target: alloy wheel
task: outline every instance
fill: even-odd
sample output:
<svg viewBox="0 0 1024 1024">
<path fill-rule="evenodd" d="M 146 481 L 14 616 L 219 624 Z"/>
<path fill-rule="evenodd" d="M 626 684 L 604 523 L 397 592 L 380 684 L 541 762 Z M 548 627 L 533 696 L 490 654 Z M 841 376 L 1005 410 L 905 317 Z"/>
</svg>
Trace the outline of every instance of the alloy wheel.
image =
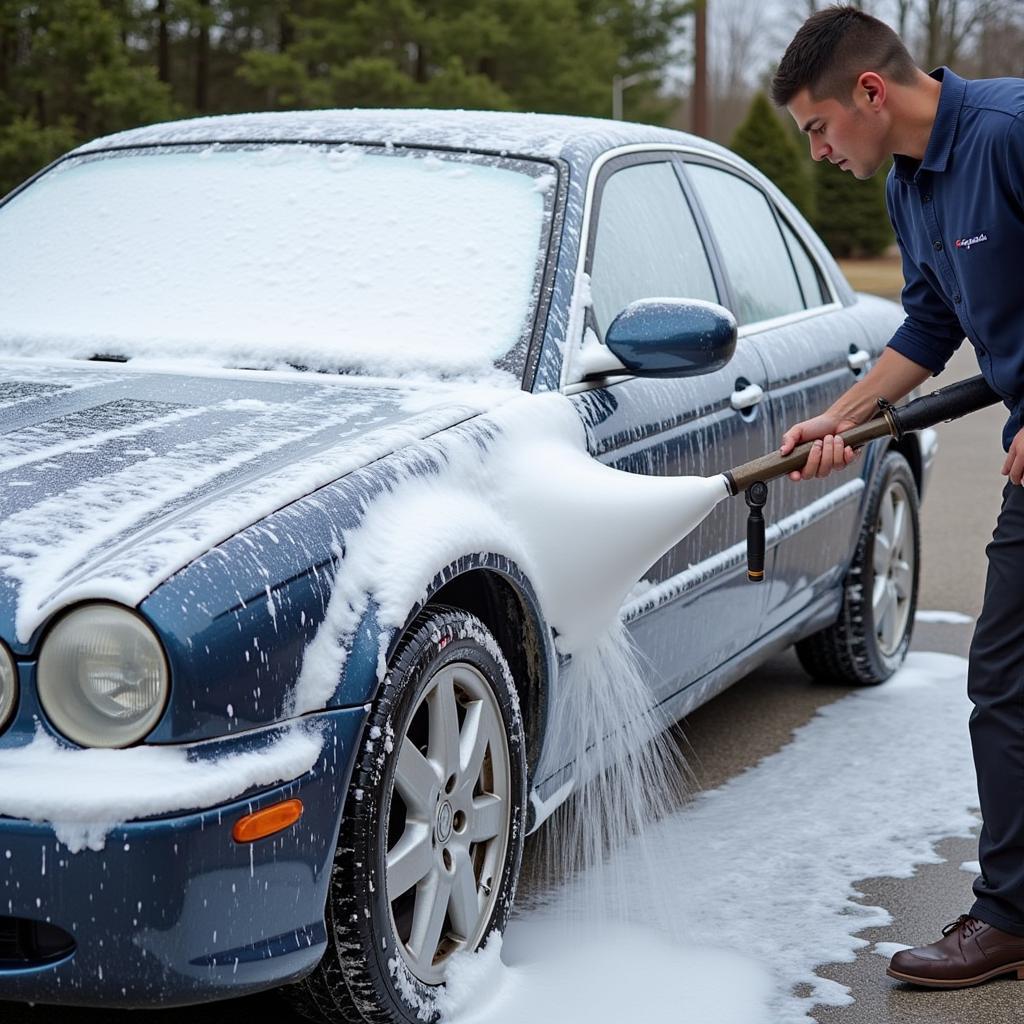
<svg viewBox="0 0 1024 1024">
<path fill-rule="evenodd" d="M 872 614 L 880 650 L 887 656 L 894 654 L 904 637 L 912 604 L 915 551 L 913 524 L 908 495 L 902 482 L 893 479 L 881 498 L 875 530 L 873 556 Z"/>
<path fill-rule="evenodd" d="M 456 950 L 477 948 L 493 909 L 506 852 L 510 819 L 510 759 L 500 708 L 491 687 L 477 669 L 464 662 L 452 662 L 434 675 L 423 689 L 404 735 L 399 740 L 399 751 L 390 803 L 386 865 L 386 894 L 397 944 L 410 971 L 428 985 L 442 982 L 446 962 Z"/>
</svg>

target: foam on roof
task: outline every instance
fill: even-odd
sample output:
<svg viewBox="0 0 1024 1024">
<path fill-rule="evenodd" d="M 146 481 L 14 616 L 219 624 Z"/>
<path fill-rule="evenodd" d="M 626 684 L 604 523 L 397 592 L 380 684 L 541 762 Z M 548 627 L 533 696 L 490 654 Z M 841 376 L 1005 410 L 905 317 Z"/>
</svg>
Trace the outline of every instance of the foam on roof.
<svg viewBox="0 0 1024 1024">
<path fill-rule="evenodd" d="M 195 118 L 142 127 L 95 139 L 79 148 L 76 153 L 118 146 L 184 143 L 258 141 L 351 142 L 429 146 L 556 158 L 571 150 L 577 155 L 595 153 L 623 145 L 650 143 L 687 145 L 718 153 L 728 152 L 705 139 L 682 132 L 631 122 L 562 115 L 484 111 L 406 109 L 354 109 L 256 113 Z"/>
</svg>

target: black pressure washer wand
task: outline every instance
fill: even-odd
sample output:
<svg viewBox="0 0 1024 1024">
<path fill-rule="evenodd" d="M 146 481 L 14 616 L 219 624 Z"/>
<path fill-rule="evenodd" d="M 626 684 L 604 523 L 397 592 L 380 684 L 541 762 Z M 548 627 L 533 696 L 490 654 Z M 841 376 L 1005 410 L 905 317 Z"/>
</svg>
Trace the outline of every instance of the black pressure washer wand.
<svg viewBox="0 0 1024 1024">
<path fill-rule="evenodd" d="M 896 407 L 879 398 L 880 413 L 871 420 L 842 434 L 845 444 L 856 449 L 877 438 L 890 436 L 899 441 L 905 434 L 958 418 L 1002 400 L 979 375 L 934 391 L 901 407 Z M 727 489 L 732 497 L 743 491 L 750 511 L 748 518 L 748 579 L 758 582 L 764 579 L 765 523 L 762 510 L 767 500 L 767 481 L 783 476 L 792 471 L 803 469 L 814 441 L 803 443 L 786 456 L 773 453 L 754 460 L 724 473 Z"/>
</svg>

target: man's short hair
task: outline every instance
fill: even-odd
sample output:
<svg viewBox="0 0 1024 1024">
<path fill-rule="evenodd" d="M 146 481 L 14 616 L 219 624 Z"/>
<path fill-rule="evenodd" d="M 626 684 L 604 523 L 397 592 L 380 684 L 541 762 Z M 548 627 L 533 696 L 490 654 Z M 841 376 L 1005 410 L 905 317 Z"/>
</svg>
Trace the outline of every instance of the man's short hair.
<svg viewBox="0 0 1024 1024">
<path fill-rule="evenodd" d="M 854 7 L 836 5 L 814 14 L 806 20 L 788 46 L 771 84 L 772 99 L 779 106 L 785 106 L 798 93 L 807 88 L 815 101 L 832 98 L 849 105 L 858 78 L 864 71 L 874 71 L 902 84 L 912 84 L 918 69 L 901 39 L 888 25 Z"/>
</svg>

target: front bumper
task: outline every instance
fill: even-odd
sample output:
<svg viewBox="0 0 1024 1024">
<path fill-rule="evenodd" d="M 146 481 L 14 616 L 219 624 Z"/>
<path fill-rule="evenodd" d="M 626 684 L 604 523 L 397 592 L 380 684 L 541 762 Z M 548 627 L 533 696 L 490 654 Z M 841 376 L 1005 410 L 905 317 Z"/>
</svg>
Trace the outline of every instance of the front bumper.
<svg viewBox="0 0 1024 1024">
<path fill-rule="evenodd" d="M 345 792 L 366 711 L 361 707 L 313 715 L 321 724 L 326 738 L 317 764 L 299 779 L 221 806 L 184 815 L 121 825 L 108 835 L 103 850 L 70 854 L 47 825 L 0 817 L 0 999 L 93 1006 L 151 1007 L 180 1005 L 243 995 L 300 978 L 317 964 L 326 946 L 324 911 Z M 237 818 L 291 797 L 303 800 L 304 816 L 287 830 L 253 843 L 237 844 L 230 833 Z M 15 939 L 35 931 L 32 922 L 46 922 L 66 933 L 74 948 L 63 953 L 50 942 L 47 962 L 33 962 L 32 943 Z"/>
</svg>

